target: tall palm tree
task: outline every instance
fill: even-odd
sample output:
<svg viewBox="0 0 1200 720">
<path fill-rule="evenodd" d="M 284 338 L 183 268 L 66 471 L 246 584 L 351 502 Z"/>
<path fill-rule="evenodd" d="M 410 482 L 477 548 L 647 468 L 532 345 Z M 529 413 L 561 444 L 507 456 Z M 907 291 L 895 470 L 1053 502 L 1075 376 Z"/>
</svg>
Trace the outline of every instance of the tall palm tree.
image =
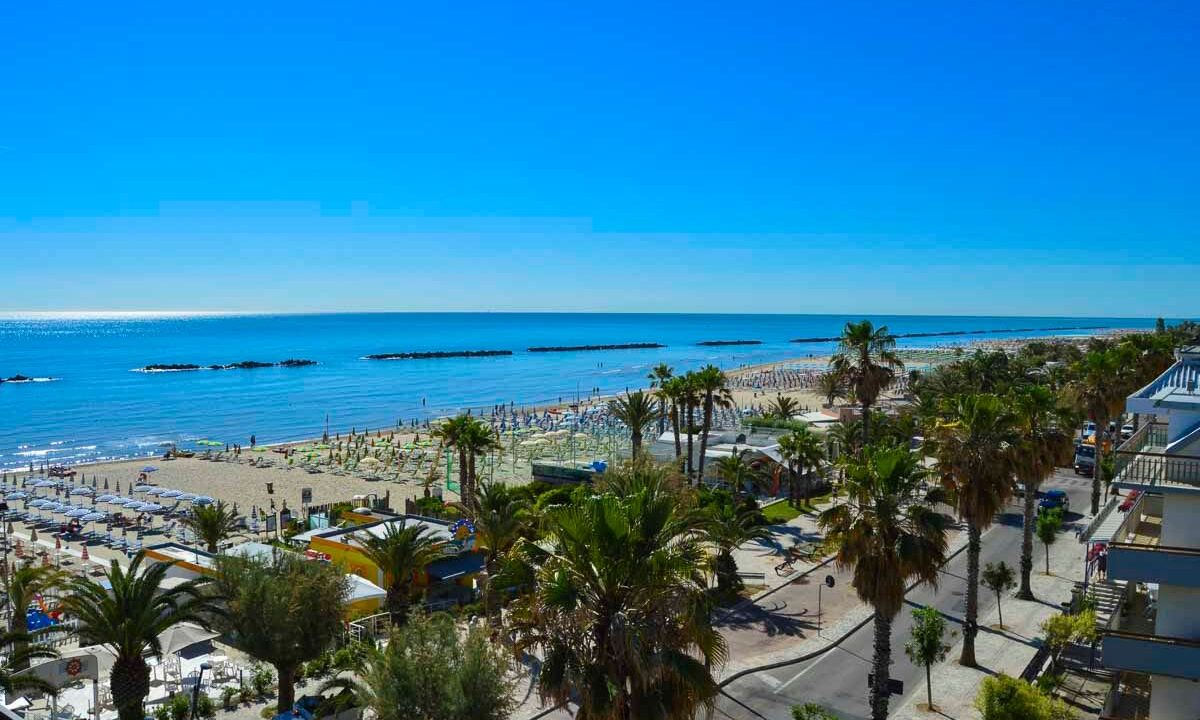
<svg viewBox="0 0 1200 720">
<path fill-rule="evenodd" d="M 224 501 L 219 501 L 213 505 L 195 507 L 190 515 L 182 519 L 183 524 L 191 530 L 196 537 L 197 541 L 203 543 L 210 554 L 218 554 L 220 542 L 240 533 L 240 519 Z"/>
<path fill-rule="evenodd" d="M 50 566 L 25 566 L 5 575 L 5 589 L 10 610 L 9 615 L 9 630 L 13 633 L 15 649 L 19 652 L 25 652 L 28 629 L 26 612 L 36 601 L 38 597 L 66 586 L 70 578 L 69 574 Z M 10 660 L 10 664 L 19 669 L 23 669 L 29 658 L 18 658 Z"/>
<path fill-rule="evenodd" d="M 675 455 L 677 462 L 682 459 L 681 428 L 681 416 L 680 409 L 685 393 L 685 379 L 681 377 L 672 377 L 662 382 L 657 392 L 660 402 L 668 408 L 668 417 L 673 431 L 675 451 Z"/>
<path fill-rule="evenodd" d="M 608 403 L 610 413 L 630 429 L 632 449 L 632 453 L 635 457 L 640 453 L 643 442 L 643 435 L 645 428 L 653 424 L 660 416 L 659 409 L 650 395 L 639 390 L 632 393 L 628 393 L 623 397 L 612 400 Z"/>
<path fill-rule="evenodd" d="M 954 500 L 958 514 L 968 525 L 966 607 L 960 665 L 975 666 L 975 638 L 977 633 L 979 566 L 982 532 L 989 526 L 1012 492 L 1018 437 L 1015 417 L 1000 397 L 989 394 L 976 394 L 947 399 L 941 416 L 931 428 L 930 444 L 943 484 Z"/>
<path fill-rule="evenodd" d="M 797 490 L 797 479 L 801 480 L 803 502 L 807 505 L 811 492 L 811 474 L 820 469 L 821 464 L 825 459 L 824 442 L 805 426 L 778 438 L 780 454 L 787 464 L 791 478 L 789 485 L 789 501 L 794 506 L 798 506 L 797 500 L 801 495 Z"/>
<path fill-rule="evenodd" d="M 477 545 L 483 549 L 487 582 L 485 589 L 485 605 L 489 618 L 495 618 L 494 609 L 495 604 L 492 595 L 492 580 L 500 569 L 500 560 L 524 534 L 527 528 L 529 503 L 525 496 L 514 493 L 509 485 L 499 482 L 483 482 L 476 496 L 476 506 L 473 512 Z"/>
<path fill-rule="evenodd" d="M 1067 391 L 1077 407 L 1096 425 L 1095 439 L 1096 447 L 1091 498 L 1091 515 L 1099 513 L 1103 473 L 1104 436 L 1111 418 L 1118 409 L 1123 395 L 1124 384 L 1120 377 L 1122 368 L 1117 353 L 1110 350 L 1091 350 L 1071 368 L 1072 379 L 1068 382 Z"/>
<path fill-rule="evenodd" d="M 1018 597 L 1028 600 L 1034 599 L 1030 583 L 1033 561 L 1032 557 L 1036 496 L 1042 482 L 1052 475 L 1055 467 L 1068 459 L 1071 448 L 1071 429 L 1074 425 L 1073 413 L 1061 405 L 1054 392 L 1042 385 L 1023 386 L 1015 390 L 1010 401 L 1016 419 L 1017 439 L 1015 460 L 1016 478 L 1024 485 L 1023 532 L 1020 566 L 1021 576 Z"/>
<path fill-rule="evenodd" d="M 858 597 L 875 608 L 873 673 L 875 679 L 869 695 L 873 720 L 887 720 L 892 622 L 903 605 L 907 584 L 916 579 L 937 586 L 939 568 L 945 560 L 947 551 L 947 518 L 930 508 L 928 504 L 938 500 L 938 489 L 927 495 L 921 490 L 926 473 L 917 456 L 905 449 L 866 447 L 859 458 L 846 461 L 844 486 L 851 502 L 835 505 L 821 513 L 819 523 L 838 548 L 836 562 L 840 568 L 853 568 L 852 584 Z"/>
<path fill-rule="evenodd" d="M 687 449 L 685 467 L 685 473 L 689 482 L 699 482 L 695 477 L 693 472 L 695 455 L 693 442 L 696 429 L 695 422 L 695 412 L 702 398 L 699 388 L 699 380 L 696 372 L 688 372 L 681 379 L 680 388 L 680 400 L 683 410 L 683 418 L 686 425 L 687 436 L 686 441 Z"/>
<path fill-rule="evenodd" d="M 465 444 L 465 437 L 473 418 L 465 412 L 452 418 L 447 418 L 433 429 L 432 436 L 438 439 L 443 447 L 456 451 L 458 455 L 458 465 L 457 469 L 460 498 L 464 504 L 469 506 L 471 500 L 469 496 L 469 482 L 468 474 L 469 466 Z"/>
<path fill-rule="evenodd" d="M 485 422 L 471 416 L 464 425 L 459 437 L 459 444 L 467 464 L 467 490 L 462 496 L 467 507 L 473 507 L 478 484 L 477 459 L 491 452 L 502 450 L 498 432 Z"/>
<path fill-rule="evenodd" d="M 391 522 L 386 525 L 382 534 L 367 532 L 357 533 L 356 537 L 362 552 L 383 574 L 387 592 L 386 603 L 393 623 L 404 623 L 410 604 L 415 575 L 422 572 L 440 553 L 434 545 L 433 533 L 426 525 Z"/>
<path fill-rule="evenodd" d="M 203 591 L 208 578 L 200 578 L 169 587 L 163 585 L 173 563 L 155 563 L 144 566 L 144 554 L 139 552 L 125 570 L 114 559 L 105 574 L 108 587 L 84 577 L 72 579 L 70 595 L 64 600 L 65 610 L 79 621 L 78 634 L 81 645 L 104 645 L 115 657 L 110 677 L 112 696 L 120 720 L 145 720 L 144 700 L 149 692 L 150 670 L 145 660 L 146 654 L 161 655 L 160 635 L 172 626 L 186 621 L 208 626 L 208 618 L 220 612 L 211 594 Z"/>
<path fill-rule="evenodd" d="M 58 692 L 59 688 L 40 678 L 20 671 L 32 665 L 31 661 L 55 659 L 59 657 L 59 652 L 51 647 L 31 644 L 33 639 L 28 633 L 14 632 L 0 632 L 0 650 L 4 651 L 5 657 L 0 669 L 0 688 L 7 697 L 21 691 L 30 690 L 50 694 Z"/>
<path fill-rule="evenodd" d="M 788 397 L 781 394 L 777 394 L 776 398 L 770 402 L 767 409 L 768 415 L 777 418 L 784 420 L 788 420 L 799 411 L 799 402 L 794 398 Z"/>
<path fill-rule="evenodd" d="M 862 410 L 864 444 L 870 442 L 870 409 L 876 402 L 879 396 L 903 369 L 903 363 L 894 351 L 896 340 L 885 325 L 875 328 L 869 319 L 856 322 L 848 322 L 844 328 L 837 350 L 831 362 L 832 370 L 844 379 L 853 392 Z"/>
<path fill-rule="evenodd" d="M 523 540 L 513 550 L 503 575 L 509 584 L 530 586 L 530 591 L 514 602 L 511 626 L 517 652 L 531 652 L 543 658 L 536 686 L 544 702 L 576 702 L 579 717 L 588 720 L 639 720 L 643 718 L 691 720 L 701 707 L 711 707 L 717 690 L 710 668 L 726 659 L 725 641 L 712 625 L 706 576 L 705 519 L 680 494 L 665 470 L 640 462 L 610 471 L 631 476 L 619 482 L 606 482 L 604 491 L 575 500 L 571 505 L 551 509 L 546 515 L 544 539 L 539 543 Z"/>
<path fill-rule="evenodd" d="M 659 363 L 652 368 L 647 377 L 650 382 L 650 388 L 653 390 L 657 388 L 661 389 L 667 381 L 674 377 L 674 369 L 665 363 Z M 660 437 L 665 430 L 665 424 L 667 416 L 667 402 L 663 395 L 659 393 L 654 393 L 659 400 L 658 434 Z"/>
<path fill-rule="evenodd" d="M 716 407 L 726 408 L 732 406 L 732 395 L 728 387 L 728 378 L 721 369 L 711 364 L 706 366 L 696 373 L 695 378 L 697 391 L 702 399 L 702 424 L 698 464 L 697 483 L 703 481 L 709 432 L 713 424 L 714 411 Z"/>
</svg>

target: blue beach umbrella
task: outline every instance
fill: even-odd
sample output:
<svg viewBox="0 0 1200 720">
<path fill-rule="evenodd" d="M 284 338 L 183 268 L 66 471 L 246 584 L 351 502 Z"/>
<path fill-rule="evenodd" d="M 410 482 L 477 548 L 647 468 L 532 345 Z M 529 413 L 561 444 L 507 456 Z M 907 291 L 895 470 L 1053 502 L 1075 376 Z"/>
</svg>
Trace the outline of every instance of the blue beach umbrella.
<svg viewBox="0 0 1200 720">
<path fill-rule="evenodd" d="M 192 500 L 192 503 L 196 505 L 202 505 L 200 506 L 210 505 L 216 502 L 214 498 L 207 496 L 198 496 Z"/>
<path fill-rule="evenodd" d="M 151 473 L 156 472 L 158 468 L 151 466 L 147 465 L 149 466 L 144 466 L 141 470 L 141 472 L 146 473 Z"/>
<path fill-rule="evenodd" d="M 106 493 L 95 497 L 95 502 L 100 503 L 106 503 L 114 499 L 117 496 L 110 494 Z"/>
<path fill-rule="evenodd" d="M 131 492 L 137 492 L 141 493 L 149 491 L 153 486 L 142 484 L 144 485 L 138 485 L 132 488 Z"/>
<path fill-rule="evenodd" d="M 160 494 L 161 497 L 166 498 L 177 498 L 184 494 L 180 491 L 176 490 L 166 490 Z"/>
<path fill-rule="evenodd" d="M 70 495 L 91 495 L 95 492 L 93 488 L 86 486 L 82 486 L 74 488 L 70 491 Z"/>
<path fill-rule="evenodd" d="M 71 518 L 81 518 L 91 513 L 89 510 L 84 508 L 75 508 L 66 513 L 66 517 Z"/>
<path fill-rule="evenodd" d="M 178 501 L 194 501 L 198 496 L 194 494 L 190 493 L 182 493 L 177 498 Z"/>
<path fill-rule="evenodd" d="M 88 523 L 105 520 L 107 516 L 105 513 L 99 512 L 93 512 L 85 515 L 80 518 L 81 522 L 86 522 Z"/>
</svg>

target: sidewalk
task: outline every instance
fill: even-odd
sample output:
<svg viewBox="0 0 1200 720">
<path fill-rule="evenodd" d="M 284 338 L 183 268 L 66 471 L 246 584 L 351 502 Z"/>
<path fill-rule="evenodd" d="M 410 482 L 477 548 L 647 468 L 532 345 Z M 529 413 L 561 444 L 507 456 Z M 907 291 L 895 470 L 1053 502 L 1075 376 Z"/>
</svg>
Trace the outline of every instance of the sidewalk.
<svg viewBox="0 0 1200 720">
<path fill-rule="evenodd" d="M 1080 547 L 1069 532 L 1063 532 L 1051 547 L 1051 577 L 1044 574 L 1044 549 L 1039 541 L 1034 542 L 1034 566 L 1031 581 L 1036 601 L 1021 601 L 1010 593 L 1001 600 L 1006 629 L 998 630 L 999 619 L 993 594 L 987 612 L 981 612 L 979 633 L 976 638 L 977 669 L 964 667 L 956 663 L 961 649 L 961 636 L 953 644 L 946 661 L 933 667 L 933 700 L 937 710 L 931 713 L 926 707 L 926 690 L 924 683 L 912 689 L 908 700 L 890 713 L 890 717 L 905 720 L 926 720 L 933 718 L 956 720 L 978 720 L 980 716 L 973 703 L 984 678 L 1001 673 L 1019 677 L 1040 647 L 1039 626 L 1043 620 L 1062 611 L 1058 603 L 1069 600 L 1074 583 L 1083 579 Z M 989 598 L 987 589 L 980 587 L 981 606 Z M 960 623 L 948 622 L 948 630 L 961 631 Z M 1012 565 L 1019 565 L 1019 559 L 1014 558 Z M 902 645 L 894 651 L 904 652 Z"/>
</svg>

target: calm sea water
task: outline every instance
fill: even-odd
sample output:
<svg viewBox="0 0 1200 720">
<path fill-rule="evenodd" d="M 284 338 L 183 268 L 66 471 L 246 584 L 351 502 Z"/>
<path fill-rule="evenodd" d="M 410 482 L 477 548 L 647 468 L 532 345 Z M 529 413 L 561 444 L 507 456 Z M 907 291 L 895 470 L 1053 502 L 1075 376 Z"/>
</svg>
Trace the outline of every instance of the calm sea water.
<svg viewBox="0 0 1200 720">
<path fill-rule="evenodd" d="M 55 382 L 0 385 L 0 469 L 50 461 L 68 463 L 154 454 L 165 441 L 187 446 L 199 439 L 246 443 L 251 432 L 263 443 L 320 436 L 328 414 L 330 429 L 375 428 L 501 403 L 529 405 L 587 394 L 594 386 L 607 393 L 644 385 L 648 368 L 663 361 L 682 371 L 710 363 L 726 367 L 830 352 L 832 343 L 791 344 L 793 338 L 836 335 L 850 317 L 826 315 L 712 315 L 478 314 L 349 314 L 268 316 L 0 317 L 0 376 L 55 377 Z M 1139 319 L 882 316 L 871 318 L 898 333 L 1096 326 L 1107 328 L 1152 327 L 1153 320 Z M 276 361 L 300 357 L 320 362 L 315 367 L 149 374 L 130 371 L 152 363 L 216 364 L 247 360 Z M 512 357 L 369 362 L 361 357 L 371 353 L 472 349 L 514 350 Z M 523 352 L 529 346 L 610 344 L 654 341 L 669 346 L 663 349 L 539 354 Z M 715 348 L 696 346 L 700 340 L 762 339 L 763 345 Z M 901 341 L 905 345 L 927 346 L 973 339 L 969 336 Z M 1023 332 L 990 334 L 985 337 L 1069 334 Z"/>
</svg>

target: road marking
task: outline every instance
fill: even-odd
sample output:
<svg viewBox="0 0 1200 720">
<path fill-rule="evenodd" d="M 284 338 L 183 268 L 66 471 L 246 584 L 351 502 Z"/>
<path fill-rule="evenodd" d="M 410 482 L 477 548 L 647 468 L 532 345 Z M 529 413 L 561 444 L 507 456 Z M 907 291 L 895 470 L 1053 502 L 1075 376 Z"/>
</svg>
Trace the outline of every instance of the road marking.
<svg viewBox="0 0 1200 720">
<path fill-rule="evenodd" d="M 785 691 L 787 687 L 814 668 L 825 659 L 835 654 L 835 651 L 840 651 L 840 646 L 833 648 L 816 658 L 812 663 L 788 680 L 772 690 L 772 694 L 777 695 Z"/>
<path fill-rule="evenodd" d="M 766 684 L 772 688 L 776 688 L 783 682 L 766 673 L 759 673 L 755 675 Z"/>
</svg>

